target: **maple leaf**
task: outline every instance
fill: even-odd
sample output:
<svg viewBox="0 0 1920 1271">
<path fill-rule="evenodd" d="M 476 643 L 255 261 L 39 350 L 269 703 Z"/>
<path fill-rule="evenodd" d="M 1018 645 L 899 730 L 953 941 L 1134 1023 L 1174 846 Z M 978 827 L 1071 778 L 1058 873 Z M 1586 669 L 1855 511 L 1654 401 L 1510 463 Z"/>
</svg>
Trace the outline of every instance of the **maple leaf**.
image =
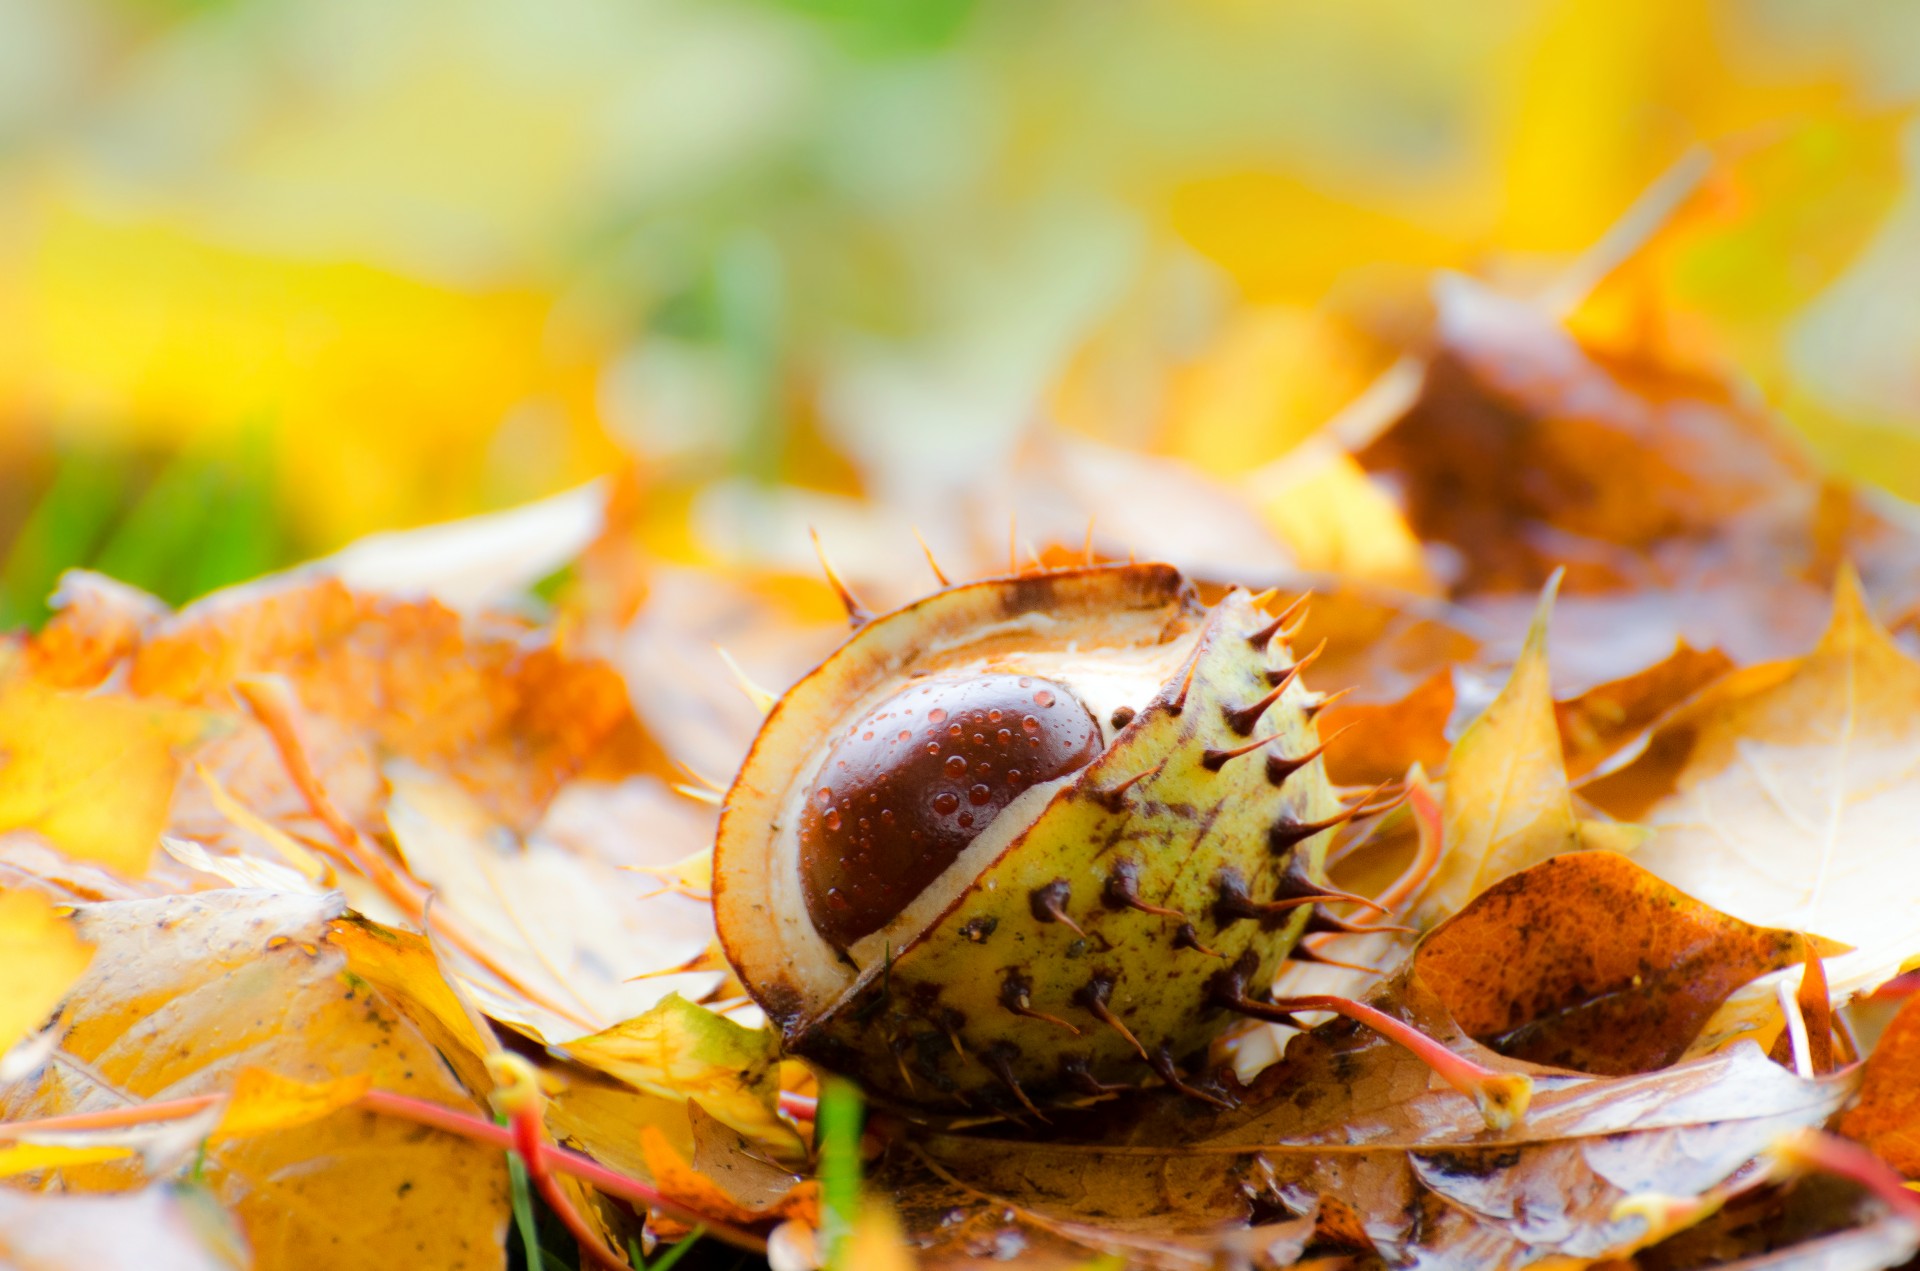
<svg viewBox="0 0 1920 1271">
<path fill-rule="evenodd" d="M 525 1025 L 547 1041 L 564 1042 L 639 1015 L 678 987 L 702 994 L 715 986 L 715 975 L 654 976 L 695 958 L 712 939 L 710 906 L 661 885 L 657 879 L 597 857 L 575 852 L 543 834 L 519 837 L 489 814 L 462 786 L 402 764 L 390 767 L 387 818 L 404 863 L 488 953 L 484 966 L 463 950 L 449 950 L 457 972 L 496 1018 Z M 671 853 L 675 848 L 665 841 L 648 845 Z"/>
<path fill-rule="evenodd" d="M 1871 616 L 1854 576 L 1842 573 L 1826 633 L 1812 652 L 1797 660 L 1752 666 L 1725 677 L 1655 730 L 1639 760 L 1582 788 L 1597 805 L 1652 828 L 1639 859 L 1650 868 L 1702 900 L 1750 921 L 1820 932 L 1854 946 L 1856 951 L 1832 960 L 1827 971 L 1836 994 L 1869 988 L 1893 974 L 1918 951 L 1913 921 L 1920 894 L 1903 880 L 1904 860 L 1915 849 L 1910 776 L 1920 754 L 1914 703 L 1920 701 L 1920 665 L 1899 649 Z"/>
</svg>

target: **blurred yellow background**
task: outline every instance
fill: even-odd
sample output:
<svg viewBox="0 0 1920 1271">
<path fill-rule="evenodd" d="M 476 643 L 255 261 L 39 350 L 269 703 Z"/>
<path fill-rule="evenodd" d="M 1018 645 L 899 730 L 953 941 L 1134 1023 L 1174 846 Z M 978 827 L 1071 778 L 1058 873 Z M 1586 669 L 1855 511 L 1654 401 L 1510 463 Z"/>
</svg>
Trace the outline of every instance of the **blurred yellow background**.
<svg viewBox="0 0 1920 1271">
<path fill-rule="evenodd" d="M 1036 427 L 1081 434 L 1233 479 L 1283 455 L 1422 341 L 1432 271 L 1462 270 L 1521 296 L 1556 297 L 1583 339 L 1644 342 L 1749 381 L 1833 461 L 1908 495 L 1920 491 L 1920 228 L 1908 175 L 1920 73 L 1920 7 L 1897 0 L 1579 0 L 1446 5 L 1404 0 L 0 0 L 0 622 L 34 621 L 60 568 L 86 562 L 177 600 L 371 532 L 502 507 L 641 461 L 663 553 L 711 555 L 695 506 L 713 489 L 796 488 L 904 507 L 990 486 Z M 1626 219 L 1630 262 L 1596 290 L 1579 273 Z M 1636 231 L 1629 209 L 1679 190 Z"/>
</svg>

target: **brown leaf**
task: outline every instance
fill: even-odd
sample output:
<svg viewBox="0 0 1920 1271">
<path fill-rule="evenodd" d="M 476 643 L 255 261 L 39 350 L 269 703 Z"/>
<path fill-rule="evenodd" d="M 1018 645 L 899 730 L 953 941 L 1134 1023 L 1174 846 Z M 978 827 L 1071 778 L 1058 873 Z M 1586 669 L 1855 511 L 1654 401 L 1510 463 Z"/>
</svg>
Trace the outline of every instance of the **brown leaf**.
<svg viewBox="0 0 1920 1271">
<path fill-rule="evenodd" d="M 1403 778 L 1415 762 L 1435 770 L 1444 765 L 1449 747 L 1444 731 L 1454 709 L 1455 695 L 1451 670 L 1442 667 L 1398 701 L 1377 704 L 1341 702 L 1323 713 L 1320 719 L 1321 736 L 1327 738 L 1326 765 L 1329 778 L 1338 784 L 1369 786 Z"/>
<path fill-rule="evenodd" d="M 1295 1039 L 1283 1064 L 1263 1075 L 1236 1113 L 1200 1115 L 1177 1102 L 1159 1104 L 1104 1142 L 1074 1143 L 1072 1125 L 1058 1127 L 1049 1141 L 992 1140 L 940 1134 L 915 1138 L 919 1150 L 970 1188 L 1046 1222 L 1075 1222 L 1098 1228 L 1116 1219 L 1134 1230 L 1151 1220 L 1160 1234 L 1191 1235 L 1248 1219 L 1257 1210 L 1304 1213 L 1321 1201 L 1337 1201 L 1368 1246 L 1390 1262 L 1452 1267 L 1519 1266 L 1556 1258 L 1595 1259 L 1629 1253 L 1646 1233 L 1639 1217 L 1614 1217 L 1615 1204 L 1633 1193 L 1694 1195 L 1725 1182 L 1789 1128 L 1820 1124 L 1850 1097 L 1851 1077 L 1804 1082 L 1747 1046 L 1664 1071 L 1613 1079 L 1535 1072 L 1535 1099 L 1522 1125 L 1492 1133 L 1470 1101 L 1439 1082 L 1407 1052 L 1341 1020 Z M 1436 1001 L 1403 984 L 1398 1010 L 1434 1033 L 1446 1025 Z M 1455 1034 L 1451 1046 L 1475 1049 Z"/>
<path fill-rule="evenodd" d="M 1448 543 L 1461 553 L 1461 588 L 1477 591 L 1537 591 L 1561 562 L 1572 562 L 1569 591 L 1591 591 L 1649 584 L 1650 556 L 1665 545 L 1722 541 L 1739 518 L 1804 519 L 1812 514 L 1817 487 L 1807 466 L 1757 413 L 1737 409 L 1726 386 L 1647 363 L 1630 363 L 1581 346 L 1542 309 L 1502 298 L 1464 279 L 1448 278 L 1436 289 L 1441 347 L 1414 408 L 1359 456 L 1366 466 L 1400 485 L 1410 519 L 1423 541 Z"/>
<path fill-rule="evenodd" d="M 1608 852 L 1580 852 L 1552 858 L 1492 886 L 1465 911 L 1427 934 L 1413 958 L 1413 974 L 1437 996 L 1465 1033 L 1513 1058 L 1613 1076 L 1662 1068 L 1678 1059 L 1716 1008 L 1734 989 L 1765 973 L 1792 965 L 1804 957 L 1806 942 L 1798 933 L 1757 928 L 1708 908 L 1624 857 Z"/>
<path fill-rule="evenodd" d="M 94 605 L 62 612 L 48 632 L 65 645 L 101 644 L 126 653 L 127 686 L 133 694 L 231 711 L 230 687 L 242 677 L 274 673 L 290 680 L 306 712 L 346 729 L 384 754 L 398 754 L 457 777 L 513 824 L 528 825 L 562 782 L 614 753 L 620 771 L 670 771 L 631 715 L 623 683 L 606 664 L 573 659 L 518 621 L 467 619 L 434 601 L 411 601 L 351 590 L 335 577 L 277 576 L 216 594 L 173 616 L 148 621 L 131 642 L 121 612 Z"/>
<path fill-rule="evenodd" d="M 1645 731 L 1660 718 L 1733 669 L 1733 662 L 1718 649 L 1696 650 L 1682 641 L 1665 660 L 1627 677 L 1594 686 L 1574 699 L 1556 702 L 1555 710 L 1569 780 L 1579 780 Z"/>
<path fill-rule="evenodd" d="M 1864 1143 L 1889 1164 L 1909 1178 L 1920 1178 L 1920 996 L 1909 997 L 1882 1035 L 1866 1062 L 1859 1102 L 1840 1119 L 1839 1132 Z"/>
</svg>

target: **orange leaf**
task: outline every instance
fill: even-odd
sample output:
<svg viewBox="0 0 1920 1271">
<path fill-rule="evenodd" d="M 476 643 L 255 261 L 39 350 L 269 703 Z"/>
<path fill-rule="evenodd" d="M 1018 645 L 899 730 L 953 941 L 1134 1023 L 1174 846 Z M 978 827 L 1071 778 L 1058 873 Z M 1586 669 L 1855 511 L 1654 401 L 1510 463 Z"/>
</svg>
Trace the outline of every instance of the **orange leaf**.
<svg viewBox="0 0 1920 1271">
<path fill-rule="evenodd" d="M 1864 1080 L 1859 1100 L 1839 1121 L 1840 1133 L 1860 1141 L 1908 1178 L 1920 1178 L 1920 995 L 1910 996 L 1881 1036 L 1865 1066 Z"/>
</svg>

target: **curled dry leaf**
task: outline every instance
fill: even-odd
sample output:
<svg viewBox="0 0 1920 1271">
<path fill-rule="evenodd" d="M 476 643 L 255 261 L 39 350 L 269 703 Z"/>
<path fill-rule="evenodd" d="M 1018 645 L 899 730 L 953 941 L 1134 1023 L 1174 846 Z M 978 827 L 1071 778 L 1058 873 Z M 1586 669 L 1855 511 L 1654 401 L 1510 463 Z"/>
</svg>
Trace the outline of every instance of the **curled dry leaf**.
<svg viewBox="0 0 1920 1271">
<path fill-rule="evenodd" d="M 375 987 L 349 972 L 347 957 L 331 941 L 328 924 L 340 916 L 338 898 L 227 890 L 189 896 L 85 906 L 73 918 L 80 935 L 99 949 L 72 996 L 64 1042 L 39 1072 L 0 1093 L 0 1116 L 17 1121 L 231 1091 L 247 1066 L 338 1091 L 364 1076 L 383 1089 L 459 1106 L 467 1099 L 432 1047 Z M 413 1266 L 451 1268 L 500 1258 L 506 1213 L 506 1179 L 497 1153 L 349 1107 L 271 1132 L 212 1140 L 203 1167 L 209 1187 L 243 1226 L 259 1269 L 310 1267 L 316 1249 L 343 1262 L 372 1265 L 392 1254 L 396 1233 L 403 1233 Z M 126 1162 L 63 1169 L 59 1180 L 72 1191 L 125 1190 L 143 1177 Z"/>
<path fill-rule="evenodd" d="M 1453 913 L 1498 880 L 1556 854 L 1583 848 L 1631 849 L 1641 835 L 1632 827 L 1579 817 L 1568 789 L 1547 664 L 1546 637 L 1556 584 L 1550 583 L 1540 602 L 1522 652 L 1505 687 L 1484 713 L 1460 736 L 1448 758 L 1444 807 L 1444 855 L 1414 904 L 1415 923 L 1428 927 Z"/>
<path fill-rule="evenodd" d="M 1658 728 L 1637 761 L 1582 788 L 1582 794 L 1616 815 L 1642 822 L 1654 831 L 1637 859 L 1693 896 L 1750 922 L 1821 932 L 1857 950 L 1829 962 L 1827 970 L 1835 994 L 1873 987 L 1920 950 L 1920 872 L 1920 786 L 1912 778 L 1920 759 L 1920 665 L 1901 650 L 1869 614 L 1856 580 L 1847 572 L 1837 588 L 1830 627 L 1812 652 L 1801 659 L 1746 668 L 1721 680 Z"/>
<path fill-rule="evenodd" d="M 791 1125 L 777 1116 L 779 1047 L 776 1036 L 770 1030 L 745 1028 L 671 993 L 645 1012 L 606 1031 L 567 1043 L 563 1049 L 574 1060 L 640 1090 L 670 1099 L 692 1099 L 715 1119 L 777 1153 L 796 1159 L 802 1147 Z"/>
</svg>

